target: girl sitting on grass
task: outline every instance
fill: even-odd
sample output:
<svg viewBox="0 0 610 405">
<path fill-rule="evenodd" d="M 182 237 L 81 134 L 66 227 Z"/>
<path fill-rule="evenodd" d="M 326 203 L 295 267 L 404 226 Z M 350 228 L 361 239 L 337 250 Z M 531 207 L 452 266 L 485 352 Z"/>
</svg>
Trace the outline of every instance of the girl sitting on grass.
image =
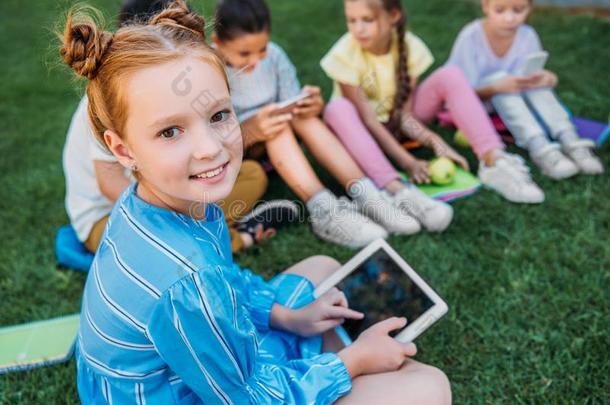
<svg viewBox="0 0 610 405">
<path fill-rule="evenodd" d="M 85 285 L 76 353 L 78 391 L 83 404 L 306 403 L 330 403 L 340 398 L 346 402 L 383 396 L 390 403 L 409 397 L 416 403 L 447 403 L 450 399 L 449 385 L 443 372 L 408 359 L 416 353 L 413 344 L 403 345 L 388 336 L 389 331 L 405 326 L 405 319 L 392 318 L 373 326 L 349 347 L 341 348 L 334 330 L 345 318 L 359 319 L 364 315 L 349 309 L 344 296 L 336 289 L 313 301 L 313 286 L 337 269 L 339 263 L 327 257 L 313 257 L 295 265 L 269 283 L 239 267 L 232 260 L 227 229 L 221 210 L 214 203 L 230 194 L 241 166 L 243 143 L 231 104 L 224 64 L 205 43 L 204 19 L 190 12 L 183 1 L 177 1 L 143 25 L 128 25 L 113 33 L 101 30 L 88 9 L 77 9 L 68 15 L 61 52 L 64 60 L 78 74 L 88 79 L 89 116 L 99 142 L 103 142 L 124 167 L 135 170 L 137 181 L 124 192 L 115 205 Z"/>
<path fill-rule="evenodd" d="M 603 172 L 602 162 L 593 154 L 593 142 L 581 139 L 564 108 L 553 91 L 558 82 L 557 75 L 546 69 L 525 77 L 520 71 L 528 54 L 544 50 L 535 29 L 524 23 L 532 10 L 533 0 L 482 0 L 481 4 L 485 17 L 474 21 L 465 26 L 457 37 L 447 64 L 460 67 L 480 97 L 492 105 L 514 137 L 518 145 L 528 150 L 531 159 L 545 175 L 557 180 L 570 177 L 580 172 L 587 174 L 599 174 Z"/>
<path fill-rule="evenodd" d="M 352 247 L 361 247 L 380 237 L 385 237 L 386 232 L 397 234 L 413 234 L 421 229 L 416 219 L 389 204 L 319 117 L 323 107 L 323 101 L 318 87 L 305 86 L 303 90 L 311 95 L 300 102 L 296 109 L 290 112 L 279 113 L 277 104 L 300 94 L 301 89 L 295 68 L 281 47 L 270 41 L 271 27 L 271 16 L 264 0 L 222 0 L 216 10 L 213 40 L 217 49 L 226 62 L 232 94 L 232 100 L 239 120 L 243 127 L 246 148 L 252 152 L 259 146 L 266 152 L 279 175 L 306 205 L 309 211 L 313 230 L 319 237 L 328 241 Z M 295 134 L 301 137 L 313 155 L 340 183 L 354 201 L 353 205 L 338 199 L 321 183 L 296 140 Z M 450 212 L 445 218 L 447 226 L 451 219 Z"/>
<path fill-rule="evenodd" d="M 383 151 L 416 182 L 428 182 L 427 162 L 417 159 L 402 147 L 401 141 L 409 137 L 431 148 L 437 156 L 446 156 L 467 169 L 467 162 L 440 137 L 422 123 L 432 120 L 446 104 L 460 129 L 466 134 L 480 162 L 478 175 L 483 184 L 499 193 L 510 201 L 521 203 L 541 203 L 544 199 L 543 191 L 531 180 L 528 169 L 520 157 L 504 152 L 504 146 L 480 101 L 459 69 L 448 67 L 436 70 L 418 86 L 418 78 L 433 64 L 433 57 L 421 39 L 406 30 L 406 15 L 400 0 L 344 0 L 345 12 L 349 32 L 337 41 L 321 62 L 322 68 L 335 83 L 334 95 L 326 110 L 325 119 L 367 174 L 381 186 L 387 181 L 398 176 L 384 156 Z M 417 189 L 409 188 L 394 196 L 395 204 L 409 209 L 417 195 Z M 383 166 L 392 176 L 375 178 L 375 173 Z"/>
</svg>

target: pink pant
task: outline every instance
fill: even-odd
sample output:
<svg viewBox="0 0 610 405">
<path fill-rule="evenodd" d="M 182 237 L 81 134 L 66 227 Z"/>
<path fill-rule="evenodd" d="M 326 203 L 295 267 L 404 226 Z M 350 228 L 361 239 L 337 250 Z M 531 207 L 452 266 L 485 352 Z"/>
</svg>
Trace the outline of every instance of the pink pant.
<svg viewBox="0 0 610 405">
<path fill-rule="evenodd" d="M 417 119 L 424 122 L 430 122 L 446 105 L 459 129 L 463 131 L 478 158 L 482 159 L 485 154 L 491 150 L 505 148 L 480 100 L 458 67 L 448 66 L 439 68 L 417 87 L 414 93 L 413 112 Z M 399 178 L 398 173 L 391 164 L 363 122 L 356 108 L 349 100 L 342 98 L 330 101 L 325 110 L 324 117 L 326 123 L 331 128 L 366 174 L 378 187 L 383 188 L 391 181 Z"/>
</svg>

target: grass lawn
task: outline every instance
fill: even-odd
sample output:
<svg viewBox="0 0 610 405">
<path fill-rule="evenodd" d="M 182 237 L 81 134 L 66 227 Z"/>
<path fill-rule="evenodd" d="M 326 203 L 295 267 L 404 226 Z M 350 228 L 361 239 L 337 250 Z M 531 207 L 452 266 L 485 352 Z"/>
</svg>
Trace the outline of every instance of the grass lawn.
<svg viewBox="0 0 610 405">
<path fill-rule="evenodd" d="M 610 403 L 610 176 L 578 177 L 558 184 L 535 173 L 535 178 L 546 191 L 547 203 L 533 207 L 513 205 L 487 190 L 455 204 L 455 221 L 443 235 L 422 234 L 411 238 L 390 238 L 390 243 L 446 298 L 451 310 L 444 320 L 418 340 L 419 360 L 441 367 L 452 381 L 455 403 Z M 0 157 L 0 322 L 2 326 L 78 312 L 85 275 L 55 268 L 53 241 L 55 230 L 68 221 L 63 206 L 64 186 L 60 154 L 69 122 L 83 89 L 60 64 L 52 29 L 71 1 L 7 0 L 0 1 Z M 552 56 L 548 66 L 560 75 L 559 95 L 576 114 L 607 121 L 610 101 L 610 22 L 583 16 L 570 16 L 556 10 L 533 15 L 532 21 Z M 272 0 L 274 39 L 284 47 L 298 68 L 302 82 L 321 85 L 328 97 L 331 85 L 318 66 L 320 57 L 345 30 L 341 1 L 311 0 L 301 1 Z M 62 365 L 0 376 L 0 404 L 49 404 L 77 402 L 74 361 Z M 430 45 L 438 64 L 445 61 L 456 33 L 479 13 L 476 4 L 454 0 L 407 0 L 412 28 Z M 314 254 L 329 254 L 345 262 L 354 252 L 319 241 L 304 224 L 284 232 L 265 247 L 239 257 L 240 263 L 270 277 L 294 262 Z M 93 0 L 112 19 L 116 14 L 120 0 Z M 276 177 L 271 182 L 270 196 L 292 196 Z M 599 153 L 610 169 L 609 143 Z M 213 2 L 195 5 L 210 16 Z M 339 186 L 325 173 L 319 175 L 336 190 Z M 465 152 L 472 164 L 477 165 L 471 151 Z"/>
</svg>

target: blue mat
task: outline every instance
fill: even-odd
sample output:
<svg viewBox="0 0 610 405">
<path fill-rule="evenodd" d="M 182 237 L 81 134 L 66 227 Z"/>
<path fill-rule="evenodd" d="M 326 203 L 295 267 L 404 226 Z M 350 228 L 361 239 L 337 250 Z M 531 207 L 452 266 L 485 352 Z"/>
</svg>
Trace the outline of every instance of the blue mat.
<svg viewBox="0 0 610 405">
<path fill-rule="evenodd" d="M 82 242 L 78 238 L 74 230 L 71 225 L 65 225 L 58 229 L 55 240 L 55 252 L 58 265 L 80 271 L 84 272 L 88 272 L 93 260 L 94 256 L 91 252 L 88 251 Z"/>
</svg>

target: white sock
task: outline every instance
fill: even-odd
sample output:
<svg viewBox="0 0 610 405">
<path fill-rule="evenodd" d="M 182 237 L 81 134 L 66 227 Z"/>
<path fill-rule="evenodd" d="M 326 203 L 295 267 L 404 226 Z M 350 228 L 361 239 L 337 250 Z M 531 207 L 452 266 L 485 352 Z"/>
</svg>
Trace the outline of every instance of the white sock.
<svg viewBox="0 0 610 405">
<path fill-rule="evenodd" d="M 372 181 L 372 180 L 367 177 L 364 177 L 352 183 L 347 190 L 349 197 L 356 201 L 360 201 L 367 200 L 372 195 L 378 193 L 378 189 Z"/>
<path fill-rule="evenodd" d="M 313 215 L 320 214 L 321 212 L 328 211 L 331 207 L 332 202 L 336 199 L 335 195 L 327 189 L 325 188 L 313 196 L 306 202 L 306 206 L 309 212 Z"/>
<path fill-rule="evenodd" d="M 534 137 L 529 140 L 526 146 L 526 148 L 531 155 L 535 155 L 537 151 L 538 151 L 550 143 L 550 141 L 543 135 L 539 135 Z"/>
<path fill-rule="evenodd" d="M 563 131 L 558 134 L 557 139 L 562 145 L 568 145 L 571 143 L 580 139 L 579 135 L 578 135 L 574 129 L 569 129 L 564 131 Z"/>
</svg>

